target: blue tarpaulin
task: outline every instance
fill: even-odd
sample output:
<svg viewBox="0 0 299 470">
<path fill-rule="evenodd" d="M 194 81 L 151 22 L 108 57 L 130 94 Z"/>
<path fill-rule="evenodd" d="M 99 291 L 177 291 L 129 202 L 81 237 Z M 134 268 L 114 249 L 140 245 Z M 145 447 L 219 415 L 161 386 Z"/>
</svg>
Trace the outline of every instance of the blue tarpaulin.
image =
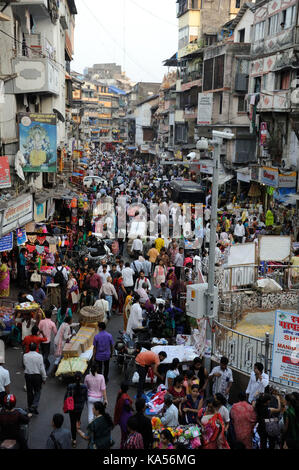
<svg viewBox="0 0 299 470">
<path fill-rule="evenodd" d="M 109 88 L 109 92 L 110 92 L 122 95 L 126 95 L 126 92 L 125 91 L 118 88 L 114 86 L 110 86 Z"/>
</svg>

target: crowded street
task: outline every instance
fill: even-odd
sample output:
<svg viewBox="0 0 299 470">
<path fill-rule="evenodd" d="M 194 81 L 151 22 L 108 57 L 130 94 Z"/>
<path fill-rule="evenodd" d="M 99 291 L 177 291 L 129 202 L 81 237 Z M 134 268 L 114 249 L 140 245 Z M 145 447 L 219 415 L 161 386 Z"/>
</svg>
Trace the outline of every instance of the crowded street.
<svg viewBox="0 0 299 470">
<path fill-rule="evenodd" d="M 143 0 L 118 0 L 114 5 L 96 0 L 0 1 L 0 449 L 3 455 L 15 455 L 9 451 L 67 450 L 71 465 L 78 456 L 100 456 L 103 465 L 172 464 L 197 465 L 207 449 L 228 456 L 220 450 L 261 452 L 299 450 L 299 186 L 298 173 L 299 137 L 298 22 L 299 0 L 220 0 L 152 0 L 145 8 Z"/>
</svg>

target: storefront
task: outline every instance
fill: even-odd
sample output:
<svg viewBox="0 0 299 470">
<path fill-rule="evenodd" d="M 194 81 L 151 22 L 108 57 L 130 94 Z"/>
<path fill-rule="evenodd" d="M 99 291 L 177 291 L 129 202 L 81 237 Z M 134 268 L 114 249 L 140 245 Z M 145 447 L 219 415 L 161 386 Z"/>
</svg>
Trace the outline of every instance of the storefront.
<svg viewBox="0 0 299 470">
<path fill-rule="evenodd" d="M 25 194 L 7 203 L 7 208 L 2 212 L 1 217 L 1 231 L 0 236 L 2 237 L 7 234 L 23 226 L 34 219 L 34 207 L 33 198 L 32 194 Z"/>
</svg>

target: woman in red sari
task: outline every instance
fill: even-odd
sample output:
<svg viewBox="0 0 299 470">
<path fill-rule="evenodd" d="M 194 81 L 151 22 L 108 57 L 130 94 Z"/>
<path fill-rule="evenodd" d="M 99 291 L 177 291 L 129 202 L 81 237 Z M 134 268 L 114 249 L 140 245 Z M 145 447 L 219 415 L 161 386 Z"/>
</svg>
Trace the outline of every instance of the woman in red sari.
<svg viewBox="0 0 299 470">
<path fill-rule="evenodd" d="M 240 392 L 239 397 L 239 402 L 234 404 L 231 409 L 230 414 L 231 419 L 234 429 L 236 440 L 243 443 L 247 449 L 252 449 L 252 441 L 254 428 L 257 421 L 256 413 L 252 405 L 249 404 L 246 400 L 246 395 L 244 392 Z"/>
<path fill-rule="evenodd" d="M 174 267 L 172 268 L 170 268 L 166 277 L 166 283 L 167 287 L 171 290 L 173 303 L 174 302 L 175 302 L 177 295 L 178 282 L 176 276 Z"/>
<path fill-rule="evenodd" d="M 125 299 L 127 295 L 127 293 L 123 283 L 123 279 L 121 273 L 118 273 L 116 277 L 113 282 L 113 284 L 117 293 L 118 299 L 118 308 L 119 314 L 123 315 L 123 311 L 124 307 Z"/>
<path fill-rule="evenodd" d="M 210 399 L 207 404 L 207 407 L 200 410 L 198 414 L 198 418 L 202 428 L 202 449 L 230 449 L 225 436 L 224 432 L 225 426 L 221 415 L 216 410 L 216 404 L 214 399 Z"/>
</svg>

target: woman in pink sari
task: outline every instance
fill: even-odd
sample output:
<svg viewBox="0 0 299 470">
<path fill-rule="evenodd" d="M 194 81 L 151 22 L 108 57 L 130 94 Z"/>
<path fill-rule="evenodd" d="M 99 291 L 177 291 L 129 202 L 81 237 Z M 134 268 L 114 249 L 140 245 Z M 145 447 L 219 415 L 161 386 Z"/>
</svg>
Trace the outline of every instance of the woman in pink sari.
<svg viewBox="0 0 299 470">
<path fill-rule="evenodd" d="M 233 425 L 237 443 L 238 442 L 241 442 L 245 445 L 246 449 L 252 449 L 252 444 L 253 432 L 255 425 L 257 421 L 257 417 L 253 407 L 246 400 L 246 395 L 244 392 L 240 392 L 239 397 L 239 402 L 234 404 L 231 409 L 230 414 L 231 420 Z"/>
<path fill-rule="evenodd" d="M 167 271 L 166 267 L 164 265 L 162 260 L 160 260 L 158 265 L 155 268 L 153 277 L 154 279 L 154 285 L 156 288 L 160 288 L 161 283 L 164 283 L 166 279 L 166 275 Z"/>
<path fill-rule="evenodd" d="M 225 426 L 221 415 L 216 410 L 216 404 L 214 399 L 210 399 L 207 404 L 207 407 L 200 410 L 198 414 L 198 418 L 202 427 L 202 449 L 230 449 L 224 433 Z"/>
<path fill-rule="evenodd" d="M 0 270 L 0 298 L 9 297 L 10 288 L 10 276 L 9 269 L 6 263 L 2 261 L 1 263 Z"/>
</svg>

